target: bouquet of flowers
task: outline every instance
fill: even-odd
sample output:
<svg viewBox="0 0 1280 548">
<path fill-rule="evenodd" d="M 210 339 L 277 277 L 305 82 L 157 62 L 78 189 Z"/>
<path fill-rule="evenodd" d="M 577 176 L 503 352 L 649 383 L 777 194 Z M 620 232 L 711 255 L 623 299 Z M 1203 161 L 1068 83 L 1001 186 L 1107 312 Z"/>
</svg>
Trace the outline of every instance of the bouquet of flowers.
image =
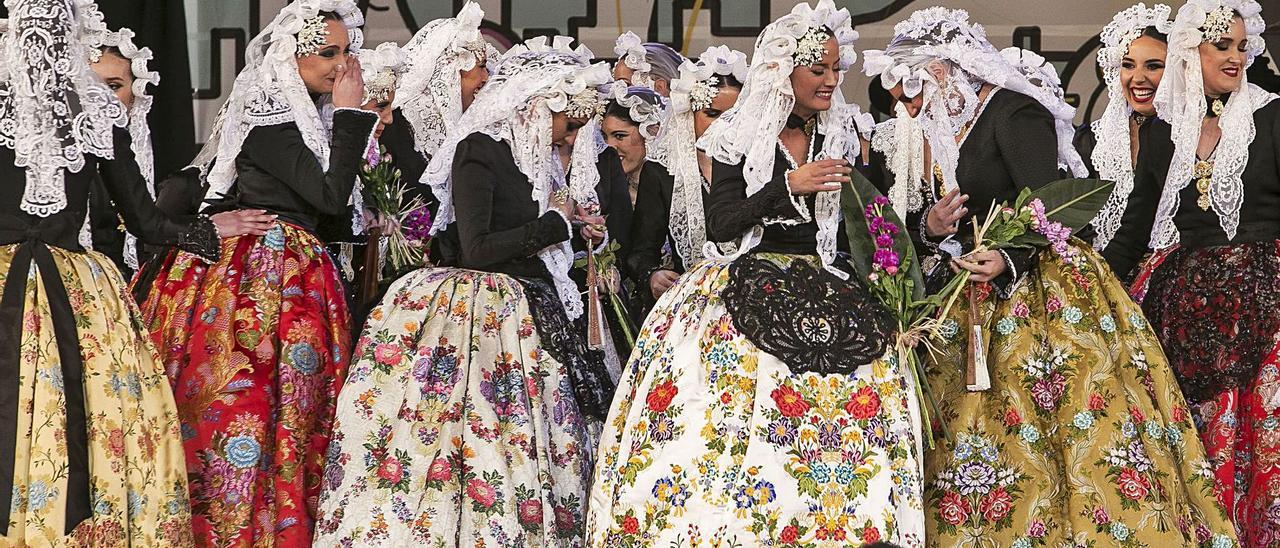
<svg viewBox="0 0 1280 548">
<path fill-rule="evenodd" d="M 377 219 L 377 223 L 372 223 L 368 233 L 371 243 L 378 242 L 379 258 L 376 269 L 378 281 L 385 277 L 392 278 L 406 271 L 426 265 L 428 247 L 430 239 L 431 216 L 426 204 L 420 198 L 406 199 L 407 188 L 401 179 L 401 171 L 394 166 L 390 155 L 381 146 L 371 146 L 360 173 L 365 207 L 371 210 Z M 371 244 L 369 253 L 375 248 Z"/>
<path fill-rule="evenodd" d="M 903 222 L 889 206 L 890 202 L 868 181 L 855 171 L 851 183 L 843 189 L 841 198 L 847 233 L 853 253 L 852 265 L 872 293 L 887 307 L 898 323 L 898 338 L 895 348 L 896 359 L 911 373 L 918 400 L 925 404 L 921 410 L 927 445 L 934 446 L 930 416 L 938 411 L 925 382 L 923 364 L 914 349 L 920 342 L 933 352 L 930 339 L 941 335 L 948 312 L 968 283 L 971 273 L 962 270 L 937 294 L 927 295 L 916 252 Z M 1106 202 L 1114 183 L 1090 179 L 1066 179 L 1051 183 L 1034 191 L 1024 188 L 1013 204 L 997 207 L 994 203 L 982 226 L 974 223 L 974 253 L 991 250 L 1048 246 L 1065 260 L 1074 263 L 1082 259 L 1068 243 L 1073 234 L 1088 224 Z M 970 371 L 970 385 L 981 384 L 982 373 Z M 971 348 L 971 353 L 981 354 L 981 348 Z M 980 331 L 977 340 L 970 343 L 981 344 Z"/>
<path fill-rule="evenodd" d="M 594 250 L 589 250 L 583 258 L 575 260 L 574 267 L 588 270 L 588 304 L 595 312 L 600 286 L 604 285 L 604 291 L 615 319 L 622 330 L 622 335 L 629 346 L 634 346 L 636 328 L 626 307 L 619 295 L 622 291 L 620 287 L 609 287 L 616 284 L 602 284 L 597 281 L 619 279 L 616 269 L 618 252 L 621 246 L 616 240 L 612 240 L 598 253 Z M 597 321 L 594 314 L 588 314 L 591 325 L 589 332 L 589 343 L 594 347 L 600 344 L 600 335 L 596 329 Z"/>
</svg>

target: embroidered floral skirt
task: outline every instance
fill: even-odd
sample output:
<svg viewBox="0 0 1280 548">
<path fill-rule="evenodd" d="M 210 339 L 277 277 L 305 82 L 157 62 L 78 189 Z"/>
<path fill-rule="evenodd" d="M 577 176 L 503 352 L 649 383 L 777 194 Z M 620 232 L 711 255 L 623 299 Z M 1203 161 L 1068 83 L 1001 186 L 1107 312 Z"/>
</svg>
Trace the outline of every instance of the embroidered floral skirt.
<svg viewBox="0 0 1280 548">
<path fill-rule="evenodd" d="M 222 259 L 211 266 L 184 252 L 171 253 L 142 309 L 175 393 L 185 446 L 195 533 L 198 544 L 222 546 L 309 546 L 337 395 L 346 373 L 350 341 L 349 315 L 338 272 L 318 239 L 302 229 L 280 222 L 263 236 L 243 236 L 223 240 Z"/>
<path fill-rule="evenodd" d="M 962 298 L 946 323 L 951 336 L 937 346 L 940 352 L 928 365 L 928 380 L 950 436 L 927 455 L 928 538 L 931 546 L 1014 547 L 1089 545 L 1139 547 L 1205 546 L 1223 548 L 1235 545 L 1234 532 L 1223 507 L 1215 499 L 1210 466 L 1172 372 L 1144 316 L 1102 259 L 1079 241 L 1073 241 L 1080 265 L 1074 267 L 1046 249 L 1007 300 L 980 290 L 981 321 L 985 324 L 990 390 L 967 392 L 965 378 L 968 302 Z"/>
<path fill-rule="evenodd" d="M 0 288 L 10 275 L 28 276 L 21 317 L 20 376 L 3 382 L 18 384 L 18 400 L 14 402 L 17 427 L 11 509 L 7 535 L 0 536 L 0 546 L 85 546 L 108 547 L 145 546 L 191 546 L 190 518 L 183 458 L 173 397 L 120 274 L 108 258 L 98 253 L 77 253 L 49 247 L 57 272 L 40 272 L 33 262 L 29 272 L 10 273 L 17 245 L 0 246 Z M 65 536 L 69 470 L 66 423 L 66 394 L 66 390 L 82 390 L 88 430 L 89 501 L 92 515 Z M 64 381 L 49 299 L 42 276 L 59 275 L 70 301 L 83 367 L 83 383 L 73 387 Z"/>
<path fill-rule="evenodd" d="M 1137 294 L 1146 293 L 1143 305 L 1186 394 L 1207 451 L 1212 458 L 1219 497 L 1229 506 L 1243 545 L 1250 547 L 1280 547 L 1280 242 L 1270 241 L 1195 249 L 1172 249 L 1157 254 L 1144 265 L 1135 288 Z"/>
<path fill-rule="evenodd" d="M 555 357 L 537 324 L 545 306 L 562 306 L 546 282 L 520 282 L 508 275 L 444 268 L 417 270 L 394 283 L 380 305 L 374 309 L 357 346 L 349 378 L 342 393 L 325 475 L 316 543 L 322 546 L 582 546 L 585 498 L 592 456 L 565 362 Z"/>
<path fill-rule="evenodd" d="M 668 546 L 854 546 L 883 539 L 907 547 L 922 545 L 924 530 L 917 440 L 909 418 L 915 399 L 894 359 L 874 359 L 849 374 L 794 373 L 781 359 L 761 350 L 738 331 L 722 297 L 730 283 L 730 263 L 709 259 L 686 274 L 660 298 L 640 331 L 636 347 L 626 367 L 603 434 L 589 506 L 588 539 L 592 546 L 627 547 Z M 784 264 L 809 258 L 759 254 L 767 260 Z"/>
</svg>

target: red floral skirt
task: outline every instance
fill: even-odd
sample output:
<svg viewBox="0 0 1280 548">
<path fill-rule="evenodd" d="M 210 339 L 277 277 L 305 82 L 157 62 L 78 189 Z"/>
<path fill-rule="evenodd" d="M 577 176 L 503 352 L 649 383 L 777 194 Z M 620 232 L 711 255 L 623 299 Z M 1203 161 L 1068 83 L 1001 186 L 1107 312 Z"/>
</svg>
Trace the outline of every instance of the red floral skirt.
<svg viewBox="0 0 1280 548">
<path fill-rule="evenodd" d="M 1229 507 L 1244 547 L 1280 547 L 1280 240 L 1194 249 L 1172 249 L 1156 254 L 1144 266 L 1133 289 L 1160 340 L 1185 393 L 1207 451 L 1213 461 L 1216 488 L 1223 503 Z"/>
<path fill-rule="evenodd" d="M 223 240 L 222 259 L 212 266 L 187 253 L 175 252 L 166 259 L 142 312 L 174 390 L 184 443 L 190 484 L 194 531 L 198 544 L 222 546 L 310 546 L 325 457 L 335 411 L 336 396 L 346 375 L 350 353 L 350 317 L 338 271 L 319 240 L 300 228 L 280 222 L 263 236 L 244 236 Z"/>
</svg>

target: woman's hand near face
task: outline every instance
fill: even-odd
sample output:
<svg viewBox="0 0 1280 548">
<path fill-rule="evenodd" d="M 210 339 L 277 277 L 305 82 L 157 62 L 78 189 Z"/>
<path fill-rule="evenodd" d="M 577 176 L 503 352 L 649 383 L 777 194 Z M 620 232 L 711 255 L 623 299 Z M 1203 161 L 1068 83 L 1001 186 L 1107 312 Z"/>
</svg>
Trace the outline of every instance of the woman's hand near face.
<svg viewBox="0 0 1280 548">
<path fill-rule="evenodd" d="M 354 56 L 348 56 L 346 63 L 338 66 L 332 97 L 334 108 L 363 108 L 364 83 L 359 60 Z"/>
</svg>

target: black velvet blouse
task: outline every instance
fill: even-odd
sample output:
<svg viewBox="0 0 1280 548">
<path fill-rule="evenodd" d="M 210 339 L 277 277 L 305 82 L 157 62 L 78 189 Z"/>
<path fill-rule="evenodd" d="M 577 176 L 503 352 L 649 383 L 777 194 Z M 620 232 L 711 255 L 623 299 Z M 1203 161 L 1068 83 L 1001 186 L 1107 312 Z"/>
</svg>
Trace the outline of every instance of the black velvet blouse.
<svg viewBox="0 0 1280 548">
<path fill-rule="evenodd" d="M 217 209 L 262 209 L 279 216 L 281 220 L 314 232 L 323 216 L 341 216 L 349 214 L 348 201 L 355 184 L 365 150 L 377 120 L 376 113 L 354 109 L 339 109 L 334 113 L 330 152 L 329 168 L 326 172 L 304 141 L 301 133 L 294 123 L 255 127 L 249 133 L 236 160 L 237 178 L 227 198 L 217 205 Z"/>
<path fill-rule="evenodd" d="M 735 165 L 713 161 L 711 190 L 706 201 L 708 240 L 716 242 L 733 242 L 739 240 L 745 232 L 765 219 L 799 217 L 790 199 L 790 192 L 785 176 L 790 167 L 779 145 L 775 153 L 773 177 L 753 196 L 746 196 L 747 185 L 743 173 L 744 160 Z M 761 241 L 752 251 L 801 255 L 816 255 L 817 224 L 812 220 L 806 223 L 792 225 L 772 224 L 764 226 Z M 848 254 L 850 248 L 842 220 L 837 231 L 837 251 Z M 824 144 L 822 134 L 814 134 L 813 150 L 820 150 Z M 813 211 L 816 198 L 815 194 L 804 197 L 804 203 Z"/>
<path fill-rule="evenodd" d="M 973 219 L 983 220 L 993 203 L 1012 203 L 1023 188 L 1036 189 L 1063 177 L 1058 168 L 1057 136 L 1053 117 L 1047 109 L 1030 97 L 1008 89 L 996 89 L 991 94 L 960 148 L 955 181 L 961 192 L 970 196 L 966 204 L 969 212 L 960 222 L 960 231 L 957 237 L 971 247 Z M 1008 269 L 992 282 L 1006 295 L 1018 279 L 1032 264 L 1036 252 L 1012 249 L 1004 252 L 1010 263 Z M 915 239 L 936 245 L 942 240 L 919 233 L 922 223 L 907 221 Z M 931 202 L 941 197 L 941 190 L 934 186 Z"/>
<path fill-rule="evenodd" d="M 456 150 L 452 170 L 454 215 L 460 249 L 457 265 L 462 268 L 550 280 L 550 274 L 537 254 L 541 249 L 570 239 L 569 226 L 564 217 L 554 210 L 539 214 L 538 206 L 532 199 L 532 184 L 516 165 L 509 145 L 482 133 L 474 133 L 459 143 Z"/>
<path fill-rule="evenodd" d="M 679 254 L 674 252 L 676 243 L 669 229 L 671 207 L 674 189 L 674 178 L 666 167 L 656 162 L 646 161 L 642 168 L 631 227 L 632 246 L 623 263 L 627 275 L 645 288 L 652 273 L 662 268 L 664 246 L 673 250 L 674 271 L 683 274 L 687 268 Z M 704 191 L 704 204 L 707 197 Z"/>
<path fill-rule="evenodd" d="M 1182 247 L 1197 248 L 1280 239 L 1280 101 L 1273 101 L 1253 113 L 1256 135 L 1249 147 L 1249 159 L 1242 176 L 1244 188 L 1244 202 L 1240 212 L 1240 223 L 1235 239 L 1229 240 L 1215 212 L 1201 209 L 1197 203 L 1200 195 L 1193 181 L 1181 191 L 1179 208 L 1174 217 Z M 1148 249 L 1156 213 L 1173 155 L 1170 124 L 1162 120 L 1153 120 L 1140 130 L 1140 147 L 1135 172 L 1135 186 L 1118 233 L 1103 253 L 1115 272 L 1123 274 L 1131 272 Z"/>
</svg>

